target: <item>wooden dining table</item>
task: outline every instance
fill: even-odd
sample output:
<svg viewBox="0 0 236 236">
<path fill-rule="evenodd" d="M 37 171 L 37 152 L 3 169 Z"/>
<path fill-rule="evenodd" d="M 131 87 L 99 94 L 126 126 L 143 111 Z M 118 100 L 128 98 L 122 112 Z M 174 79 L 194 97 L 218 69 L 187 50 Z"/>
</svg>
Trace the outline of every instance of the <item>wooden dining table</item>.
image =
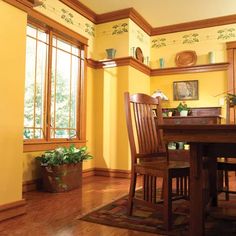
<svg viewBox="0 0 236 236">
<path fill-rule="evenodd" d="M 217 194 L 216 171 L 216 157 L 236 157 L 236 125 L 226 125 L 222 124 L 208 125 L 181 125 L 166 125 L 162 124 L 157 128 L 163 130 L 163 137 L 165 142 L 173 142 L 178 141 L 190 143 L 190 218 L 189 235 L 194 236 L 204 236 L 205 214 L 205 209 L 203 187 L 204 187 L 203 160 L 206 156 L 210 162 L 209 169 L 211 169 L 210 182 L 211 182 L 210 195 L 212 198 L 212 205 L 217 205 Z"/>
</svg>

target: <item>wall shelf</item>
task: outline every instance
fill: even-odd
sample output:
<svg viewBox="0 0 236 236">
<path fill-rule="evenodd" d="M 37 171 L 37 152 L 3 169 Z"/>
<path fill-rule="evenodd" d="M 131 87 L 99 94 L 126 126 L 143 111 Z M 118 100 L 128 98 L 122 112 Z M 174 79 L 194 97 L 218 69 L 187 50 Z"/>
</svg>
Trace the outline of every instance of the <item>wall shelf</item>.
<svg viewBox="0 0 236 236">
<path fill-rule="evenodd" d="M 175 67 L 156 69 L 152 69 L 148 66 L 144 64 L 136 59 L 132 57 L 124 57 L 120 58 L 108 59 L 106 60 L 98 61 L 91 59 L 87 59 L 88 66 L 93 67 L 91 68 L 97 69 L 111 67 L 127 66 L 131 66 L 140 71 L 150 76 L 160 76 L 177 74 L 194 73 L 208 72 L 217 71 L 222 71 L 227 70 L 229 66 L 228 62 L 209 64 L 199 65 L 184 67 Z"/>
<path fill-rule="evenodd" d="M 156 69 L 152 69 L 151 72 L 151 76 L 160 76 L 177 74 L 192 73 L 210 72 L 215 71 L 220 71 L 227 70 L 229 65 L 229 63 L 227 62 L 222 62 L 224 63 L 219 63 L 209 64 L 199 65 L 184 67 L 175 67 Z"/>
</svg>

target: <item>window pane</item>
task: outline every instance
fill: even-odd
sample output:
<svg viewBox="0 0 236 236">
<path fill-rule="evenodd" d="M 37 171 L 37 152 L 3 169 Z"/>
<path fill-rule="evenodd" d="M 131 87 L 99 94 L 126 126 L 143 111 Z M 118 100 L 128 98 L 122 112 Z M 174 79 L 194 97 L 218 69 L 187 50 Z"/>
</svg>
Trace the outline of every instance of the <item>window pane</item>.
<svg viewBox="0 0 236 236">
<path fill-rule="evenodd" d="M 24 103 L 25 101 L 24 108 L 24 126 L 27 127 L 33 127 L 34 121 L 34 83 L 36 63 L 36 57 L 35 59 L 36 51 L 36 40 L 33 39 L 28 37 L 27 39 L 26 56 L 26 71 L 25 90 L 25 98 Z"/>
<path fill-rule="evenodd" d="M 81 50 L 81 58 L 84 58 L 84 50 Z"/>
<path fill-rule="evenodd" d="M 64 49 L 63 50 L 53 47 L 52 66 L 51 92 L 51 138 L 70 138 L 76 136 L 76 119 L 78 92 L 78 67 L 79 61 L 78 56 L 73 56 L 71 52 L 72 45 L 68 43 L 63 42 Z M 58 45 L 63 43 L 59 41 L 53 45 Z M 70 48 L 69 52 L 65 51 L 66 47 L 68 49 Z"/>
<path fill-rule="evenodd" d="M 57 46 L 58 48 L 68 52 L 70 53 L 71 51 L 71 45 L 61 40 L 57 39 Z"/>
<path fill-rule="evenodd" d="M 76 56 L 79 56 L 79 49 L 76 47 L 72 46 L 72 54 Z"/>
<path fill-rule="evenodd" d="M 38 30 L 38 39 L 46 43 L 48 40 L 47 34 L 45 32 Z"/>
<path fill-rule="evenodd" d="M 32 37 L 36 38 L 37 31 L 34 27 L 30 26 L 27 26 L 27 35 Z"/>
<path fill-rule="evenodd" d="M 47 64 L 47 45 L 37 40 L 38 39 L 31 38 L 31 36 L 27 36 L 26 55 L 26 68 L 25 91 L 24 119 L 24 139 L 39 139 L 43 138 L 44 114 L 44 101 L 45 93 L 44 89 Z M 27 31 L 31 32 L 30 28 L 28 25 L 29 30 Z M 33 27 L 32 29 L 33 33 L 34 31 Z"/>
</svg>

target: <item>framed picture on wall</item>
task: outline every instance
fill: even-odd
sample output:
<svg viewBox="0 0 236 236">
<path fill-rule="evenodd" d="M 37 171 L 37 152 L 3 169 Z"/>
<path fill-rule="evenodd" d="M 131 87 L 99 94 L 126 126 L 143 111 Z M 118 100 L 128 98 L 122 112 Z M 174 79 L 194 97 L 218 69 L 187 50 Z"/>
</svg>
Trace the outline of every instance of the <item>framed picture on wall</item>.
<svg viewBox="0 0 236 236">
<path fill-rule="evenodd" d="M 179 100 L 197 100 L 199 99 L 198 90 L 198 80 L 191 80 L 189 81 L 179 81 L 173 82 L 173 94 L 174 100 L 178 101 Z"/>
</svg>

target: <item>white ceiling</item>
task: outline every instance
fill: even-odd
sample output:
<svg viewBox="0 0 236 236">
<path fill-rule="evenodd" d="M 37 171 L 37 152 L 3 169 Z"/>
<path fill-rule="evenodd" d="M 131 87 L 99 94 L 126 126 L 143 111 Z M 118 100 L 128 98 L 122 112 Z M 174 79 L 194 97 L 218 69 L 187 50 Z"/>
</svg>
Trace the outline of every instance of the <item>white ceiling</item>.
<svg viewBox="0 0 236 236">
<path fill-rule="evenodd" d="M 229 15 L 236 14 L 236 0 L 78 0 L 96 13 L 99 14 L 105 13 L 118 10 L 132 7 L 140 13 L 148 22 L 152 27 L 157 27 L 175 24 L 198 20 L 206 19 L 216 17 Z"/>
</svg>

